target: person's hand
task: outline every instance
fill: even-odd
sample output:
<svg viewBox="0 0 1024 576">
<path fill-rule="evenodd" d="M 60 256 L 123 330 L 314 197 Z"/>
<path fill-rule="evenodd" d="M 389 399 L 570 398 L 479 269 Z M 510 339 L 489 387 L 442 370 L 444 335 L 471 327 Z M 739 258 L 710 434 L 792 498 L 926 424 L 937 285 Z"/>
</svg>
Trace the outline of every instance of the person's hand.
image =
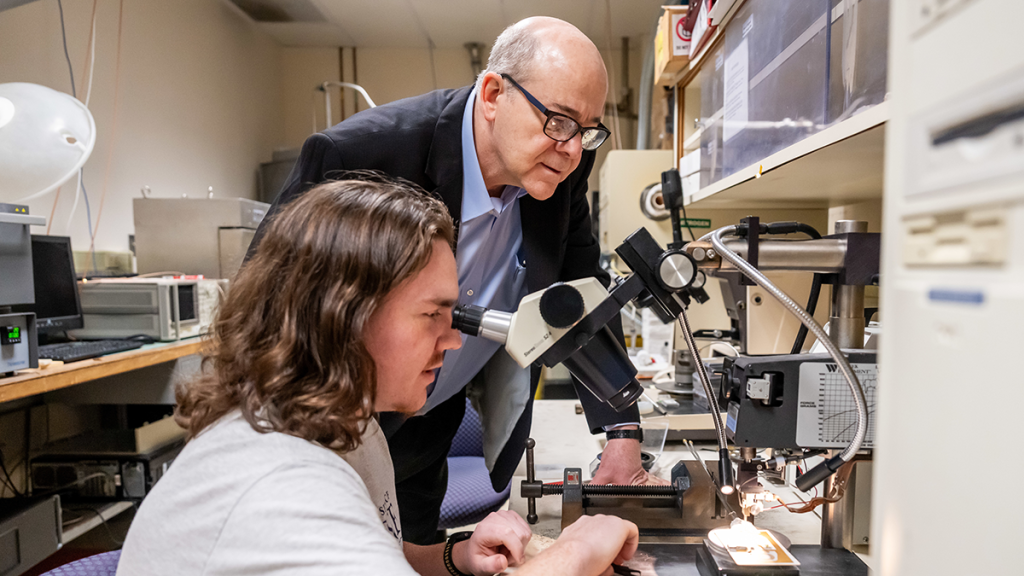
<svg viewBox="0 0 1024 576">
<path fill-rule="evenodd" d="M 525 520 L 515 512 L 504 510 L 489 514 L 483 521 L 478 524 L 470 539 L 456 544 L 452 551 L 452 560 L 460 571 L 479 576 L 496 574 L 502 572 L 510 566 L 517 566 L 523 563 L 525 548 L 532 535 L 531 530 Z"/>
<path fill-rule="evenodd" d="M 611 564 L 620 564 L 632 558 L 638 546 L 638 528 L 633 523 L 614 516 L 596 515 L 594 516 L 583 516 L 563 531 L 555 544 L 549 551 L 553 554 L 571 554 L 576 559 L 579 576 L 612 574 Z"/>
<path fill-rule="evenodd" d="M 590 484 L 603 485 L 607 484 L 626 485 L 668 485 L 669 481 L 650 474 L 642 468 L 640 453 L 640 442 L 634 439 L 623 438 L 608 440 L 601 457 L 600 467 L 592 479 Z"/>
</svg>

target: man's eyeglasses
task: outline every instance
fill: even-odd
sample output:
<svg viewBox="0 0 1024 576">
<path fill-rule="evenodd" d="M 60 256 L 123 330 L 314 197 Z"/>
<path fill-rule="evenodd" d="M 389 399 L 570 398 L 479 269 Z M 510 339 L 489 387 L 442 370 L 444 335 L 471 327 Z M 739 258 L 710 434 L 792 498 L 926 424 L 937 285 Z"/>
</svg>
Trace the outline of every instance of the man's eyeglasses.
<svg viewBox="0 0 1024 576">
<path fill-rule="evenodd" d="M 512 83 L 527 99 L 533 105 L 546 116 L 546 119 L 543 130 L 548 137 L 559 142 L 565 142 L 573 138 L 577 133 L 581 133 L 581 143 L 584 150 L 593 151 L 603 144 L 610 134 L 609 130 L 603 126 L 583 128 L 577 121 L 566 115 L 549 110 L 512 78 L 506 74 L 501 74 L 502 77 Z"/>
</svg>

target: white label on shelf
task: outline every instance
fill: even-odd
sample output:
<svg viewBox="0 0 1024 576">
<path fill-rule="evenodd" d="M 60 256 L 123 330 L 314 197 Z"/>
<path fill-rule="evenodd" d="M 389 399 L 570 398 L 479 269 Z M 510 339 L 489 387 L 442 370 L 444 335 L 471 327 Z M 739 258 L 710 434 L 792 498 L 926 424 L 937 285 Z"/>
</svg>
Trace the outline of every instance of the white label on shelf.
<svg viewBox="0 0 1024 576">
<path fill-rule="evenodd" d="M 742 32 L 743 37 L 745 37 L 752 31 L 754 23 L 753 20 L 753 15 L 751 15 L 744 24 Z"/>
<path fill-rule="evenodd" d="M 740 44 L 726 59 L 724 73 L 724 106 L 723 141 L 727 142 L 746 127 L 748 119 L 748 91 L 749 69 L 748 46 L 747 40 L 745 38 Z"/>
</svg>

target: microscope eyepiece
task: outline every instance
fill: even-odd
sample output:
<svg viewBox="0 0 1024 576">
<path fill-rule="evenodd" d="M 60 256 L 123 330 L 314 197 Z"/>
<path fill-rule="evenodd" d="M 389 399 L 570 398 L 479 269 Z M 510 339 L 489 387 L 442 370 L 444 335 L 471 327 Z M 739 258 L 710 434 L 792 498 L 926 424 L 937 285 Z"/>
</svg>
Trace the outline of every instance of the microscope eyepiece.
<svg viewBox="0 0 1024 576">
<path fill-rule="evenodd" d="M 487 309 L 473 305 L 457 305 L 453 308 L 452 315 L 452 328 L 469 335 L 474 336 L 479 335 L 484 313 Z"/>
</svg>

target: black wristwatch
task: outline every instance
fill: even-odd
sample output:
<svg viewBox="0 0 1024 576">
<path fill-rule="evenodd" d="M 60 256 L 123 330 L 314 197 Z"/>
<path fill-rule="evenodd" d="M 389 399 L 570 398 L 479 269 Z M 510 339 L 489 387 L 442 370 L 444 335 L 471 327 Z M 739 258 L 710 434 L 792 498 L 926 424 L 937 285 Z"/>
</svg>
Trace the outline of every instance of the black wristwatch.
<svg viewBox="0 0 1024 576">
<path fill-rule="evenodd" d="M 444 565 L 452 576 L 473 576 L 460 571 L 456 566 L 452 558 L 452 552 L 455 544 L 469 539 L 472 535 L 472 531 L 456 532 L 448 537 L 443 554 Z"/>
<path fill-rule="evenodd" d="M 605 432 L 607 440 L 618 439 L 622 439 L 624 438 L 637 440 L 642 443 L 643 439 L 643 429 L 638 427 L 637 429 L 618 429 Z"/>
</svg>

